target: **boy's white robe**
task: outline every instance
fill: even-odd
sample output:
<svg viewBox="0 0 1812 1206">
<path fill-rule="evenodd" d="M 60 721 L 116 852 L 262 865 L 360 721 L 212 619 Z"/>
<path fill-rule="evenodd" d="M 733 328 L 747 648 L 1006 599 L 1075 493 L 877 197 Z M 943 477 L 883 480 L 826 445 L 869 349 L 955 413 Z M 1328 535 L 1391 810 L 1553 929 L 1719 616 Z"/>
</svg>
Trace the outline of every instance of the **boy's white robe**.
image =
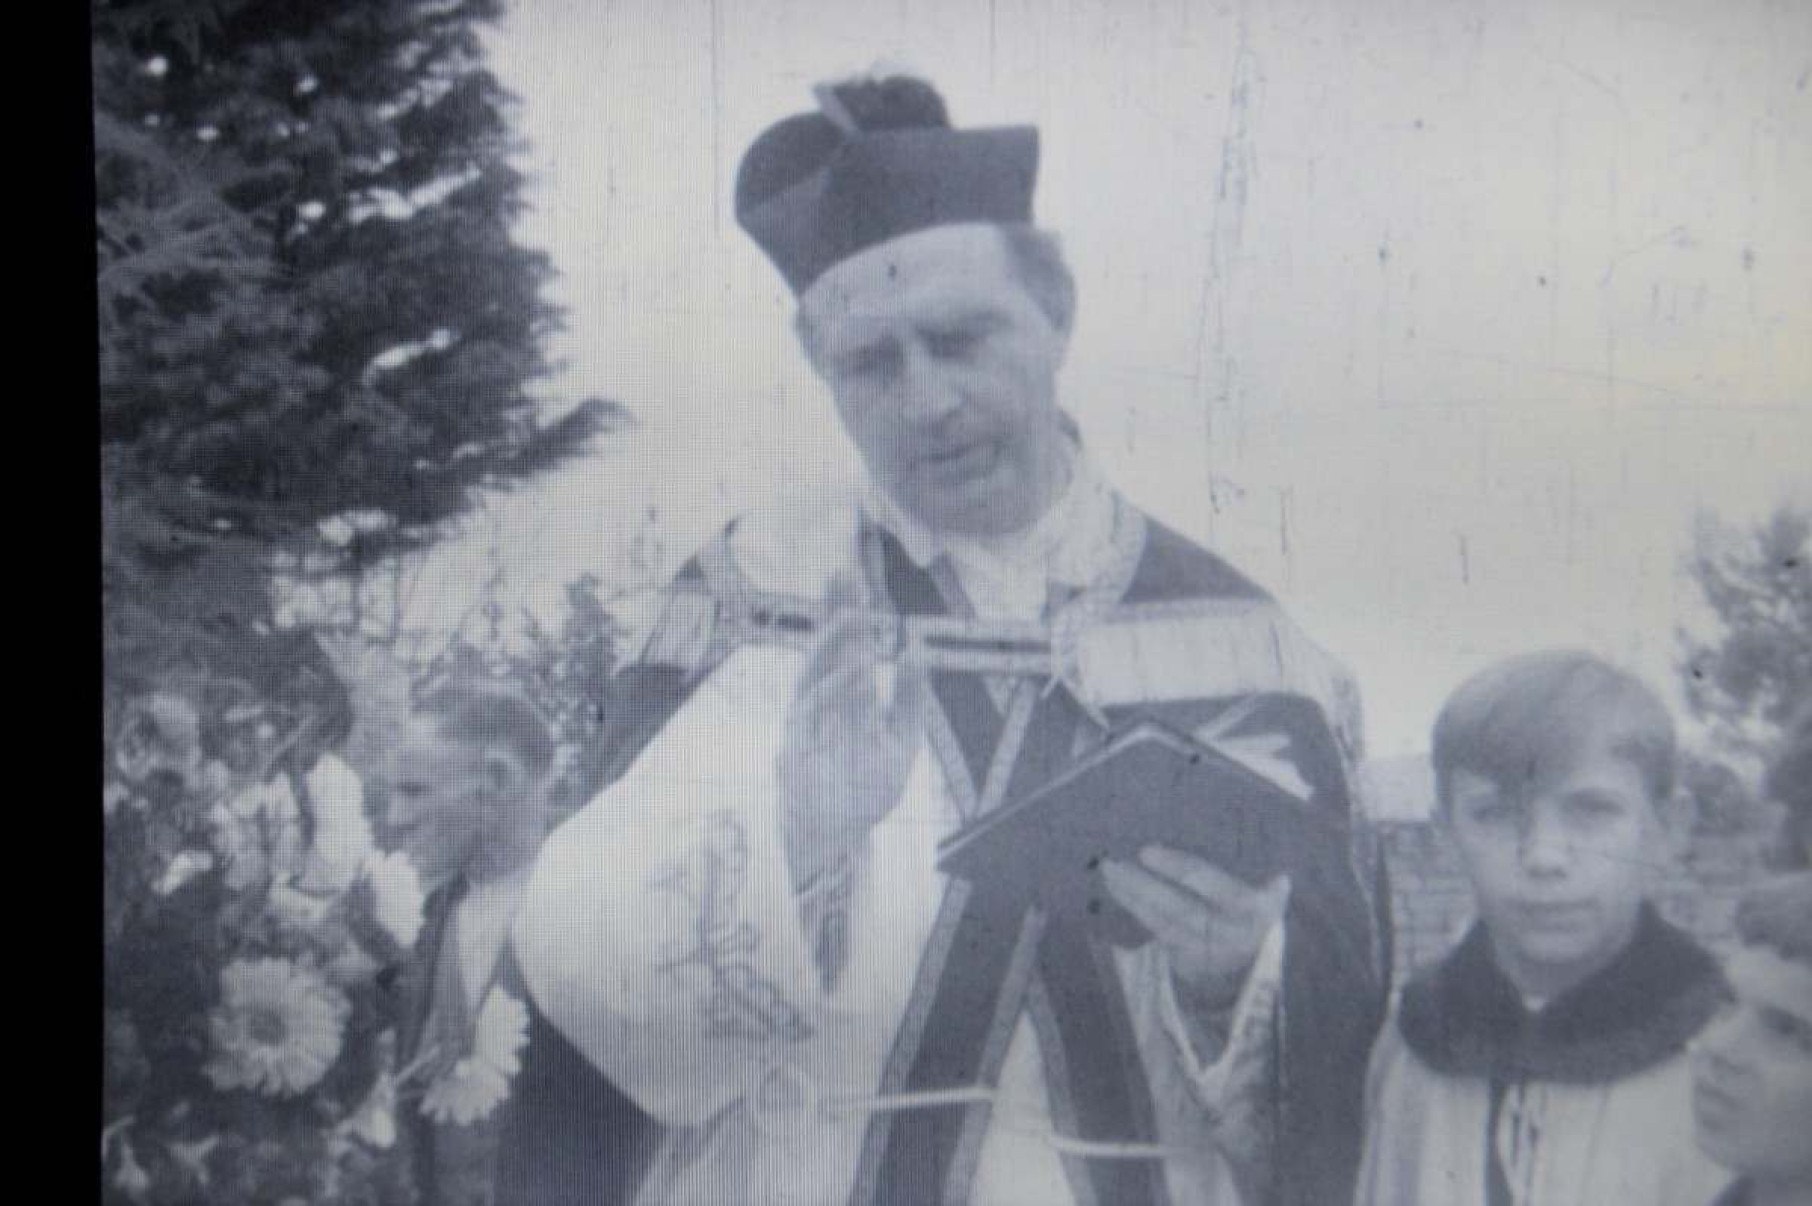
<svg viewBox="0 0 1812 1206">
<path fill-rule="evenodd" d="M 1647 1071 L 1604 1084 L 1568 1085 L 1538 1082 L 1529 1095 L 1530 1124 L 1539 1128 L 1540 1140 L 1531 1165 L 1527 1196 L 1517 1197 L 1517 1206 L 1708 1206 L 1731 1177 L 1699 1151 L 1694 1141 L 1688 1056 L 1682 1053 Z M 1484 1079 L 1442 1076 L 1417 1059 L 1393 1024 L 1386 1027 L 1375 1053 L 1368 1090 L 1368 1137 L 1357 1199 L 1358 1206 L 1448 1206 L 1486 1202 L 1484 1133 L 1490 1104 Z"/>
<path fill-rule="evenodd" d="M 1634 938 L 1607 968 L 1533 1011 L 1496 966 L 1481 925 L 1476 924 L 1443 960 L 1407 986 L 1375 1046 L 1366 1088 L 1366 1142 L 1356 1197 L 1357 1206 L 1486 1206 L 1492 1076 L 1505 1083 L 1505 1095 L 1492 1136 L 1513 1206 L 1708 1206 L 1731 1177 L 1699 1151 L 1694 1141 L 1688 1043 L 1717 1010 L 1726 990 L 1712 957 L 1645 905 Z"/>
</svg>

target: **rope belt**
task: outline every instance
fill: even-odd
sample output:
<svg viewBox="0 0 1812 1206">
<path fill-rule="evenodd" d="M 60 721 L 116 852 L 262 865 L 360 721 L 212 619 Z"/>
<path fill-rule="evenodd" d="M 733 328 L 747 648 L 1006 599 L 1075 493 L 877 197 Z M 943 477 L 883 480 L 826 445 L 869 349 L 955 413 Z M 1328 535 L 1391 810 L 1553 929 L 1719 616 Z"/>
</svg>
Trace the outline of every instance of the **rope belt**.
<svg viewBox="0 0 1812 1206">
<path fill-rule="evenodd" d="M 999 1098 L 996 1090 L 981 1086 L 885 1094 L 820 1096 L 813 1080 L 795 1069 L 782 1065 L 775 1068 L 753 1098 L 754 1106 L 751 1117 L 759 1130 L 781 1129 L 810 1114 L 840 1120 L 860 1116 L 962 1105 L 993 1104 Z M 1015 1134 L 1040 1140 L 1062 1155 L 1105 1160 L 1167 1160 L 1187 1153 L 1184 1148 L 1150 1143 L 1093 1141 L 1065 1135 L 1031 1120 L 1030 1116 L 1007 1113 L 991 1116 L 990 1125 Z M 795 1099 L 790 1103 L 769 1102 L 774 1089 Z"/>
</svg>

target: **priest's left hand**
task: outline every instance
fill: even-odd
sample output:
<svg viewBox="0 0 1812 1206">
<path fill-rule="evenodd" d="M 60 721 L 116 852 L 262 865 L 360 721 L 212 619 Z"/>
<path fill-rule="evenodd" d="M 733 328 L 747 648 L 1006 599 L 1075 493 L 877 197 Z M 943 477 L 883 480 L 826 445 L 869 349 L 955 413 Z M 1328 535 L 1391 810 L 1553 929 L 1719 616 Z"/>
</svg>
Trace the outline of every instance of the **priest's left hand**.
<svg viewBox="0 0 1812 1206">
<path fill-rule="evenodd" d="M 1143 848 L 1136 863 L 1110 860 L 1100 868 L 1112 897 L 1150 931 L 1167 952 L 1173 973 L 1198 1000 L 1214 1008 L 1228 1008 L 1237 998 L 1267 933 L 1283 915 L 1291 885 L 1282 875 L 1264 887 L 1253 887 L 1202 859 L 1164 846 Z"/>
</svg>

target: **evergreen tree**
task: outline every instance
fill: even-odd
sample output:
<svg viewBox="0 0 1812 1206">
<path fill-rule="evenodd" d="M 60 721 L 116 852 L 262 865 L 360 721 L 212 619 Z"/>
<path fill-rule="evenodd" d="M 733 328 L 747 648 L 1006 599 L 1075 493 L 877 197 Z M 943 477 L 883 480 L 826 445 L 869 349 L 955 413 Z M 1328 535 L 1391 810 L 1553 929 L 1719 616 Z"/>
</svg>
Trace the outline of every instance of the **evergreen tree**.
<svg viewBox="0 0 1812 1206">
<path fill-rule="evenodd" d="M 545 424 L 528 390 L 545 369 L 541 343 L 558 316 L 539 295 L 550 267 L 510 239 L 522 182 L 509 163 L 508 98 L 480 60 L 477 26 L 498 14 L 498 0 L 97 0 L 92 11 L 104 595 L 109 681 L 133 690 L 177 664 L 259 662 L 272 642 L 262 573 L 273 551 L 310 551 L 349 571 L 388 551 L 425 540 L 481 487 L 517 482 L 574 454 L 614 411 L 592 400 Z M 314 538 L 321 520 L 351 510 L 379 518 L 335 545 Z M 294 688 L 294 676 L 276 674 L 275 689 Z"/>
<path fill-rule="evenodd" d="M 480 60 L 475 26 L 497 14 L 497 0 L 336 0 L 299 6 L 274 0 L 102 0 L 93 12 L 101 419 L 110 570 L 127 572 L 120 559 L 255 550 L 305 538 L 320 519 L 351 508 L 385 514 L 391 541 L 418 540 L 464 506 L 474 487 L 520 479 L 573 452 L 609 409 L 592 402 L 545 426 L 527 389 L 545 370 L 541 343 L 557 316 L 539 294 L 549 270 L 544 258 L 511 242 L 521 180 L 508 163 L 507 97 Z M 368 530 L 358 551 L 374 552 Z"/>
</svg>

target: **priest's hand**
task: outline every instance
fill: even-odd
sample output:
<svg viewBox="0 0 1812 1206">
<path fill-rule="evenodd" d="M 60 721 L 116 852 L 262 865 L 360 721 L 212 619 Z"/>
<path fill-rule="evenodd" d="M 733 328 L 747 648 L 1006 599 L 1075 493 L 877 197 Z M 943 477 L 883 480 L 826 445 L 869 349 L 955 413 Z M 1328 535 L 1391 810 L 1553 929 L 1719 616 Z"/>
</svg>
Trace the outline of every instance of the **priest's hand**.
<svg viewBox="0 0 1812 1206">
<path fill-rule="evenodd" d="M 1175 978 L 1195 1004 L 1203 1008 L 1223 1011 L 1233 1006 L 1268 932 L 1283 915 L 1289 893 L 1289 881 L 1284 876 L 1263 887 L 1253 887 L 1200 858 L 1160 845 L 1143 848 L 1136 863 L 1110 860 L 1100 868 L 1112 897 L 1150 931 L 1166 952 Z"/>
<path fill-rule="evenodd" d="M 789 709 L 777 770 L 787 856 L 794 887 L 802 887 L 856 849 L 870 829 L 898 803 L 920 745 L 926 683 L 921 672 L 887 664 L 876 634 L 859 606 L 862 592 L 852 580 L 834 579 L 827 599 L 829 617 L 811 649 Z"/>
</svg>

